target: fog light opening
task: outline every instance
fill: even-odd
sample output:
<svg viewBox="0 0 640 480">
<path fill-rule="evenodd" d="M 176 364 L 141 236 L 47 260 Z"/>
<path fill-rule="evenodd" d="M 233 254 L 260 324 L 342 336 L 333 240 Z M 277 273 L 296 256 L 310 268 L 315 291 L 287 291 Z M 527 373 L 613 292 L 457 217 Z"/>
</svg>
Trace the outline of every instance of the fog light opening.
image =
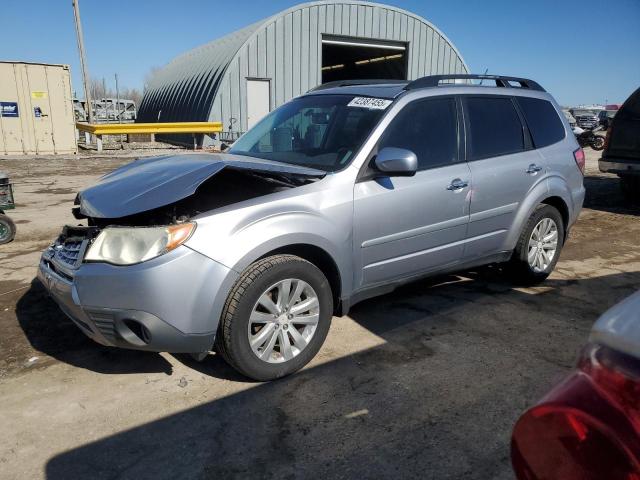
<svg viewBox="0 0 640 480">
<path fill-rule="evenodd" d="M 151 334 L 147 327 L 137 321 L 131 319 L 127 319 L 123 321 L 126 326 L 139 340 L 145 344 L 149 344 L 151 340 Z"/>
</svg>

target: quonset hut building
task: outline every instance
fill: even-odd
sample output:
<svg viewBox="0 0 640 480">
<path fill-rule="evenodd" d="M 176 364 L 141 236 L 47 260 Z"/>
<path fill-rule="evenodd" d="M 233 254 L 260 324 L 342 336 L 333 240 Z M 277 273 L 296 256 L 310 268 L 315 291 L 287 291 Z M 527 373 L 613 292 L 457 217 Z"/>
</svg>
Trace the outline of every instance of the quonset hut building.
<svg viewBox="0 0 640 480">
<path fill-rule="evenodd" d="M 392 6 L 360 1 L 334 1 L 328 0 L 298 5 L 177 57 L 156 74 L 146 89 L 138 114 L 137 122 L 222 121 L 226 136 L 244 132 L 271 110 L 323 83 L 351 79 L 401 79 L 412 80 L 429 74 L 468 73 L 468 69 L 459 52 L 444 34 L 428 21 L 412 13 Z M 191 135 L 172 135 L 161 139 L 193 146 Z M 212 145 L 216 140 L 207 136 L 196 139 L 200 145 Z"/>
</svg>

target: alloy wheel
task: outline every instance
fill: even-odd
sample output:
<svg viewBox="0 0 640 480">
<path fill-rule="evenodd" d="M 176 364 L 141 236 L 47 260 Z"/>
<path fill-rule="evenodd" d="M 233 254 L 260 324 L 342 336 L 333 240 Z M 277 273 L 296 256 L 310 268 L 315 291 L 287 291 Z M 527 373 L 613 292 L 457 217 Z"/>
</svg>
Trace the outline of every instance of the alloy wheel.
<svg viewBox="0 0 640 480">
<path fill-rule="evenodd" d="M 248 340 L 254 354 L 260 359 L 268 363 L 280 363 L 288 361 L 300 354 L 308 345 L 316 331 L 320 317 L 318 296 L 312 287 L 301 279 L 286 279 L 276 283 L 263 292 L 252 309 L 248 325 Z"/>
<path fill-rule="evenodd" d="M 531 234 L 528 246 L 528 262 L 533 271 L 537 273 L 544 272 L 551 264 L 556 254 L 558 246 L 558 230 L 556 222 L 552 218 L 545 217 L 538 222 Z"/>
</svg>

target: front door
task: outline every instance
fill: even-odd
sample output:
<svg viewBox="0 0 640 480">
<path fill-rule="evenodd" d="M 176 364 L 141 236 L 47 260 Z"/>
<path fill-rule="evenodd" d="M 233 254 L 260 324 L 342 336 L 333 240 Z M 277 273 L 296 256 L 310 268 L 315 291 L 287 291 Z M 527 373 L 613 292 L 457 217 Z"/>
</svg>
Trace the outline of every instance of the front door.
<svg viewBox="0 0 640 480">
<path fill-rule="evenodd" d="M 354 195 L 354 230 L 355 286 L 360 289 L 459 263 L 462 257 L 469 213 L 470 170 L 459 154 L 459 125 L 455 98 L 449 97 L 434 97 L 414 101 L 405 106 L 392 121 L 377 146 L 378 151 L 388 146 L 412 150 L 418 158 L 418 171 L 414 177 L 375 177 L 375 172 L 368 172 L 362 181 L 356 183 Z"/>
</svg>

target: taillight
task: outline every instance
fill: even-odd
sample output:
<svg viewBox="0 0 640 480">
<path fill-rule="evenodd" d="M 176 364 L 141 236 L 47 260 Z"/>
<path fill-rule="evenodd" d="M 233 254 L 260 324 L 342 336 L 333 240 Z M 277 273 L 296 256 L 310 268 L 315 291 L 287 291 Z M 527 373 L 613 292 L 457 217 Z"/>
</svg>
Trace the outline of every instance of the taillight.
<svg viewBox="0 0 640 480">
<path fill-rule="evenodd" d="M 586 159 L 585 154 L 582 148 L 579 148 L 573 152 L 574 158 L 577 165 L 582 174 L 583 174 L 584 176 Z"/>
<path fill-rule="evenodd" d="M 585 351 L 577 371 L 555 388 L 540 403 L 529 410 L 519 419 L 514 429 L 512 439 L 512 463 L 518 480 L 594 480 L 598 479 L 619 480 L 640 480 L 640 361 L 600 346 L 589 346 Z"/>
</svg>

